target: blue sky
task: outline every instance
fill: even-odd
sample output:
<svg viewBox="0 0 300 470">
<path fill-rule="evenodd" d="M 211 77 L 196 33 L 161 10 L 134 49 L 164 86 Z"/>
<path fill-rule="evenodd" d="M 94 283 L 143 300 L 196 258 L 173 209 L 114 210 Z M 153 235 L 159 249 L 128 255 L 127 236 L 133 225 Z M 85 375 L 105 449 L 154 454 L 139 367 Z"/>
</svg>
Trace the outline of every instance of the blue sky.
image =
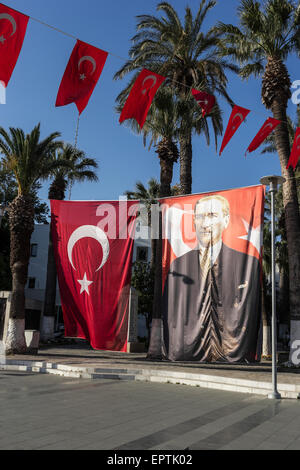
<svg viewBox="0 0 300 470">
<path fill-rule="evenodd" d="M 151 177 L 160 178 L 159 160 L 153 149 L 149 151 L 143 147 L 142 137 L 134 134 L 125 126 L 119 126 L 119 116 L 114 112 L 115 99 L 128 80 L 114 81 L 113 76 L 122 65 L 127 57 L 131 38 L 135 34 L 136 14 L 154 14 L 158 0 L 87 0 L 83 2 L 79 0 L 7 0 L 2 3 L 49 24 L 110 53 L 105 67 L 87 108 L 81 115 L 78 142 L 78 147 L 85 151 L 87 155 L 96 159 L 99 165 L 99 182 L 77 184 L 72 190 L 72 200 L 116 200 L 127 190 L 133 189 L 137 180 L 146 184 Z M 74 143 L 77 114 L 75 104 L 55 109 L 55 102 L 59 85 L 75 41 L 30 19 L 20 56 L 7 90 L 6 105 L 0 105 L 1 127 L 21 127 L 28 133 L 37 123 L 41 121 L 42 138 L 54 131 L 60 131 L 65 142 Z M 245 150 L 267 117 L 272 116 L 262 105 L 260 96 L 261 80 L 251 80 L 244 82 L 230 74 L 228 90 L 231 97 L 237 104 L 252 111 L 224 151 L 220 159 L 213 145 L 207 146 L 204 136 L 195 136 L 193 142 L 193 193 L 220 190 L 258 184 L 261 176 L 281 173 L 277 155 L 261 155 L 259 150 L 244 158 Z M 217 5 L 208 15 L 205 29 L 219 20 L 228 23 L 237 23 L 236 11 L 239 0 L 219 0 Z M 187 4 L 196 12 L 200 0 L 171 0 L 172 4 L 182 17 Z M 295 56 L 287 62 L 292 81 L 300 79 L 299 60 Z M 220 100 L 226 127 L 231 111 L 230 106 Z M 47 200 L 49 182 L 44 184 L 39 196 Z M 179 181 L 179 163 L 174 170 L 174 184 Z M 295 116 L 296 106 L 290 102 L 288 111 L 291 116 Z"/>
</svg>

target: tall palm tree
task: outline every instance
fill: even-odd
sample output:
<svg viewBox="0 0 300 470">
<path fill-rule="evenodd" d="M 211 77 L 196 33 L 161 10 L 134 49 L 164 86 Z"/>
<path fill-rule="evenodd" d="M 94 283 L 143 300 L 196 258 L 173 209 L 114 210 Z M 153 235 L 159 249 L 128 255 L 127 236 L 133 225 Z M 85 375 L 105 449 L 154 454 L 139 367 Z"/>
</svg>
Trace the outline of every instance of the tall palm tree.
<svg viewBox="0 0 300 470">
<path fill-rule="evenodd" d="M 158 93 L 155 99 L 155 104 L 148 115 L 143 131 L 144 145 L 146 145 L 147 139 L 151 135 L 149 149 L 154 145 L 160 161 L 160 183 L 157 197 L 161 198 L 166 197 L 171 195 L 171 185 L 173 177 L 173 168 L 178 159 L 179 154 L 176 142 L 177 134 L 177 123 L 178 119 L 177 102 L 170 87 L 166 87 Z M 160 350 L 160 338 L 154 331 L 160 331 L 161 308 L 161 292 L 162 268 L 161 264 L 162 252 L 161 228 L 162 223 L 160 210 L 156 212 L 155 221 L 150 218 L 151 213 L 148 207 L 148 219 L 152 228 L 156 222 L 156 232 L 159 237 L 155 236 L 151 230 L 151 267 L 155 272 L 154 299 L 153 304 L 152 327 L 150 349 L 152 350 L 153 339 L 155 336 L 155 350 Z M 130 120 L 131 127 L 138 132 L 140 131 L 134 120 Z M 155 353 L 155 356 L 159 354 Z"/>
<path fill-rule="evenodd" d="M 257 76 L 262 76 L 262 101 L 266 108 L 271 110 L 274 117 L 282 122 L 275 130 L 275 142 L 280 162 L 282 175 L 286 180 L 283 186 L 283 199 L 288 247 L 290 286 L 291 344 L 300 336 L 300 300 L 299 296 L 300 274 L 300 219 L 295 176 L 291 167 L 286 170 L 291 150 L 287 121 L 287 109 L 288 101 L 291 97 L 291 82 L 285 62 L 289 54 L 300 49 L 300 2 L 296 4 L 289 0 L 268 0 L 262 5 L 254 0 L 242 0 L 238 9 L 240 27 L 220 23 L 217 30 L 224 35 L 220 44 L 220 53 L 222 57 L 226 56 L 235 59 L 241 66 L 240 74 L 242 78 L 246 79 L 252 75 Z"/>
<path fill-rule="evenodd" d="M 0 149 L 4 166 L 12 172 L 18 186 L 18 194 L 9 206 L 10 250 L 10 264 L 12 275 L 12 291 L 11 306 L 5 348 L 7 354 L 14 353 L 23 353 L 27 350 L 24 333 L 25 321 L 25 295 L 24 291 L 27 278 L 30 253 L 30 241 L 34 226 L 34 201 L 32 195 L 32 189 L 37 182 L 48 175 L 56 164 L 51 160 L 51 156 L 61 144 L 57 139 L 61 134 L 54 132 L 44 139 L 40 141 L 40 123 L 26 136 L 21 129 L 10 128 L 8 133 L 0 126 Z"/>
<path fill-rule="evenodd" d="M 280 319 L 283 323 L 289 323 L 289 297 L 288 293 L 289 289 L 288 254 L 287 240 L 285 218 L 285 214 L 283 202 L 283 189 L 281 186 L 275 197 L 275 210 L 277 221 L 277 230 L 278 240 L 276 243 L 276 262 L 279 268 L 279 288 L 278 311 Z M 300 107 L 298 104 L 297 108 L 295 122 L 289 115 L 287 118 L 287 124 L 289 136 L 290 147 L 292 147 L 294 141 L 296 130 L 300 125 Z M 277 153 L 275 138 L 274 134 L 271 134 L 266 140 L 263 147 L 262 154 L 272 154 Z M 298 163 L 295 173 L 296 182 L 300 177 L 300 163 Z M 300 203 L 300 185 L 298 181 L 297 188 L 299 205 Z"/>
<path fill-rule="evenodd" d="M 56 169 L 55 167 L 49 176 L 52 180 L 49 190 L 48 196 L 50 200 L 64 200 L 68 184 L 73 184 L 74 182 L 93 181 L 97 181 L 98 178 L 94 171 L 98 166 L 97 162 L 92 158 L 87 158 L 84 152 L 69 144 L 64 144 L 53 156 L 53 161 L 60 165 Z M 54 333 L 56 294 L 57 275 L 53 247 L 51 229 L 50 224 L 48 253 L 47 276 L 44 303 L 42 329 L 42 339 L 47 340 L 53 338 Z"/>
<path fill-rule="evenodd" d="M 123 104 L 140 70 L 144 68 L 167 77 L 162 87 L 170 85 L 177 98 L 181 98 L 182 108 L 179 130 L 180 156 L 180 181 L 182 194 L 190 194 L 192 189 L 192 131 L 199 133 L 203 131 L 202 116 L 198 116 L 198 126 L 191 117 L 191 112 L 198 106 L 191 94 L 191 88 L 193 87 L 212 94 L 217 93 L 223 96 L 232 104 L 226 91 L 227 81 L 225 73 L 226 69 L 237 71 L 236 67 L 217 57 L 215 50 L 219 36 L 212 27 L 206 34 L 202 30 L 204 21 L 208 12 L 216 5 L 215 1 L 202 0 L 199 8 L 194 18 L 190 8 L 186 6 L 184 22 L 182 22 L 174 8 L 167 2 L 158 3 L 157 11 L 162 13 L 162 17 L 147 15 L 138 16 L 137 33 L 132 39 L 133 45 L 129 52 L 131 58 L 115 75 L 115 79 L 121 79 L 129 73 L 135 72 L 129 84 L 118 97 L 117 101 Z M 222 122 L 219 117 L 212 116 L 212 124 L 215 134 L 215 138 L 222 133 Z"/>
</svg>

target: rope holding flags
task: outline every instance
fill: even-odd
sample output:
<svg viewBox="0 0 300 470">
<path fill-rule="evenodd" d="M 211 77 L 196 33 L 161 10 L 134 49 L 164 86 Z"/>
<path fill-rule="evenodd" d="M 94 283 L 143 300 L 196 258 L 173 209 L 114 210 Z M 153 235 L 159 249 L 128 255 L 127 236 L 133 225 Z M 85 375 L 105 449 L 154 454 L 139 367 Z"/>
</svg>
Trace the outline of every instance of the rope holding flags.
<svg viewBox="0 0 300 470">
<path fill-rule="evenodd" d="M 108 54 L 115 55 L 84 42 L 67 33 L 45 23 L 35 18 L 28 16 L 5 5 L 0 3 L 0 81 L 7 87 L 21 51 L 29 20 L 29 18 L 72 38 L 77 40 L 62 78 L 55 103 L 56 107 L 64 106 L 75 102 L 80 116 L 86 107 L 97 84 L 107 60 Z M 121 113 L 119 123 L 134 117 L 142 129 L 155 94 L 166 78 L 149 70 L 143 69 L 134 84 Z M 235 105 L 233 109 L 224 135 L 219 154 L 220 156 L 229 142 L 249 113 L 248 109 Z M 246 151 L 250 153 L 257 149 L 270 134 L 281 122 L 273 118 L 268 118 L 251 143 Z M 203 118 L 211 113 L 216 102 L 216 98 L 204 91 L 192 89 L 191 93 L 201 108 Z M 300 132 L 299 127 L 296 132 L 294 143 L 287 168 L 291 165 L 295 171 L 300 157 L 300 146 L 299 142 Z"/>
</svg>

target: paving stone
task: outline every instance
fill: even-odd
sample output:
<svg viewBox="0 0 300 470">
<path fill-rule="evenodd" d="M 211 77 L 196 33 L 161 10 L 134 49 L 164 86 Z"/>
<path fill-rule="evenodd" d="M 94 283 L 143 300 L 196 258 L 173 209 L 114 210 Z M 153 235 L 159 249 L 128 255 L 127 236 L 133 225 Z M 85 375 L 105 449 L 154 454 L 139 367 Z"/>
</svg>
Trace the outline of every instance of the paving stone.
<svg viewBox="0 0 300 470">
<path fill-rule="evenodd" d="M 199 442 L 207 449 L 271 448 L 300 448 L 300 402 L 296 400 L 283 400 L 276 402 L 272 412 L 272 402 L 264 396 L 253 395 L 225 390 L 229 385 L 234 389 L 241 379 L 248 387 L 249 381 L 271 384 L 271 369 L 269 364 L 243 366 L 180 364 L 145 361 L 145 355 L 101 352 L 90 350 L 58 348 L 49 348 L 39 352 L 38 357 L 15 357 L 14 371 L 0 371 L 0 449 L 110 449 L 129 448 L 173 450 L 190 448 Z M 25 373 L 25 367 L 62 373 L 92 374 L 96 370 L 101 373 L 128 374 L 145 371 L 148 376 L 154 372 L 161 381 L 167 369 L 175 382 L 179 376 L 188 381 L 194 376 L 204 375 L 216 389 L 208 389 L 195 386 L 119 380 L 73 378 L 57 375 Z M 288 372 L 277 375 L 287 392 L 300 386 L 300 374 Z M 22 367 L 24 371 L 18 371 L 16 367 Z"/>
</svg>

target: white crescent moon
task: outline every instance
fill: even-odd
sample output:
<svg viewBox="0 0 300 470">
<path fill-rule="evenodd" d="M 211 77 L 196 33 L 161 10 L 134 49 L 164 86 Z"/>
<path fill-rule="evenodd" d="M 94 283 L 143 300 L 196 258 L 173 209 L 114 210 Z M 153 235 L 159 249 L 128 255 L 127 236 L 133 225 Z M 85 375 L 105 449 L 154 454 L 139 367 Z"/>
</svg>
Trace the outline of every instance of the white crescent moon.
<svg viewBox="0 0 300 470">
<path fill-rule="evenodd" d="M 153 82 L 152 87 L 151 85 L 150 89 L 154 87 L 157 81 L 157 77 L 154 75 L 151 75 L 147 76 L 144 80 L 142 84 L 142 88 L 147 80 L 152 80 Z M 146 90 L 145 88 L 142 92 L 142 94 L 144 94 L 145 96 Z"/>
<path fill-rule="evenodd" d="M 238 113 L 234 115 L 233 119 L 234 121 L 236 117 L 240 117 L 242 123 L 243 119 L 244 121 L 244 116 L 240 113 Z"/>
<path fill-rule="evenodd" d="M 89 61 L 91 62 L 93 66 L 93 70 L 91 74 L 93 74 L 95 72 L 96 68 L 96 62 L 94 58 L 90 56 L 84 56 L 79 60 L 78 65 L 78 69 L 79 69 L 82 62 L 85 61 Z"/>
<path fill-rule="evenodd" d="M 270 123 L 268 123 L 263 127 L 262 132 L 264 132 L 268 127 L 273 128 L 273 125 Z"/>
<path fill-rule="evenodd" d="M 14 35 L 17 29 L 17 25 L 15 19 L 10 15 L 6 13 L 2 13 L 4 14 L 0 14 L 0 19 L 5 19 L 9 20 L 12 25 L 13 28 L 13 32 L 12 32 L 11 36 Z"/>
<path fill-rule="evenodd" d="M 72 258 L 72 252 L 75 244 L 80 240 L 84 238 L 92 238 L 99 242 L 102 247 L 103 251 L 103 257 L 102 262 L 100 266 L 96 271 L 97 272 L 104 266 L 107 261 L 109 255 L 110 249 L 109 242 L 107 237 L 103 230 L 102 230 L 96 226 L 86 225 L 87 226 L 82 226 L 75 230 L 70 237 L 69 240 L 67 249 L 68 253 L 68 257 L 71 264 L 74 270 L 76 270 L 73 263 Z"/>
<path fill-rule="evenodd" d="M 236 113 L 238 114 L 235 114 L 232 120 L 232 122 L 234 121 L 236 117 L 239 117 L 241 122 L 242 123 L 244 119 L 244 116 L 240 113 Z M 233 126 L 233 129 L 236 129 L 236 126 Z"/>
</svg>

